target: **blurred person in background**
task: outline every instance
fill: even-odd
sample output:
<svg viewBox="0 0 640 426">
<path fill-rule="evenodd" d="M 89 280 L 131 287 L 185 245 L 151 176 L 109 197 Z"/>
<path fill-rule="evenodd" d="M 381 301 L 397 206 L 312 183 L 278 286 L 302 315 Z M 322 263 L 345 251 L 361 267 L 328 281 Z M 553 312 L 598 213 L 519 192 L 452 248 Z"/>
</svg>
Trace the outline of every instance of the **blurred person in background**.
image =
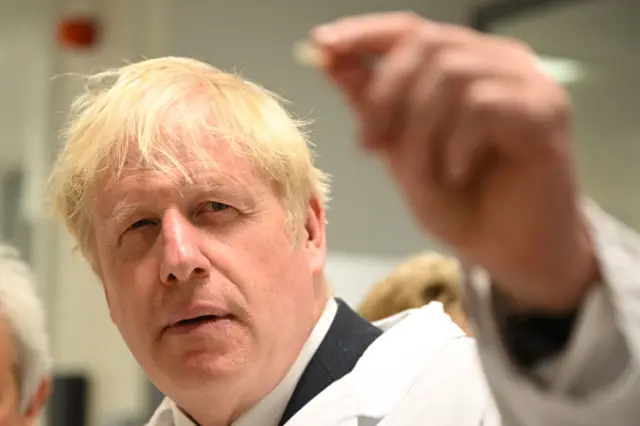
<svg viewBox="0 0 640 426">
<path fill-rule="evenodd" d="M 390 273 L 374 285 L 358 307 L 358 313 L 371 322 L 379 321 L 410 309 L 416 309 L 435 301 L 442 304 L 445 311 L 452 319 L 468 336 L 471 332 L 461 305 L 461 280 L 462 276 L 459 263 L 455 258 L 442 255 L 436 252 L 424 252 L 405 259 Z"/>
<path fill-rule="evenodd" d="M 638 237 L 590 203 L 581 205 L 571 146 L 571 109 L 565 91 L 541 72 L 535 54 L 518 42 L 430 21 L 403 12 L 345 18 L 313 30 L 310 38 L 327 58 L 322 69 L 350 103 L 360 128 L 359 144 L 385 164 L 423 230 L 447 245 L 470 266 L 464 293 L 480 349 L 435 306 L 423 307 L 381 331 L 331 296 L 324 278 L 326 249 L 325 208 L 329 193 L 326 174 L 314 166 L 306 134 L 272 94 L 257 85 L 193 59 L 159 57 L 89 77 L 87 90 L 75 103 L 64 146 L 50 178 L 53 206 L 102 282 L 112 319 L 137 361 L 166 398 L 151 420 L 153 426 L 304 426 L 437 424 L 442 426 L 501 425 L 636 425 L 638 417 L 640 343 Z M 372 68 L 371 55 L 380 58 Z"/>
<path fill-rule="evenodd" d="M 43 307 L 35 292 L 30 270 L 24 262 L 20 260 L 16 251 L 7 245 L 0 244 L 0 426 L 29 426 L 34 425 L 49 395 L 50 387 L 50 359 Z"/>
</svg>

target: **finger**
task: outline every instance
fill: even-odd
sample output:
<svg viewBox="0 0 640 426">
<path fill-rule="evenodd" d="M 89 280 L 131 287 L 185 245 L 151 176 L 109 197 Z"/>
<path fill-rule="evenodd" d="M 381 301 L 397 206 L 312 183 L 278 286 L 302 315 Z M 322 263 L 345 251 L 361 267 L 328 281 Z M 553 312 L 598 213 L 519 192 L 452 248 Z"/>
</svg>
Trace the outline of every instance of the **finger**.
<svg viewBox="0 0 640 426">
<path fill-rule="evenodd" d="M 495 54 L 489 49 L 471 45 L 448 49 L 439 49 L 425 66 L 420 79 L 416 84 L 408 100 L 410 113 L 404 135 L 401 139 L 422 143 L 439 145 L 444 144 L 437 152 L 430 153 L 440 159 L 433 164 L 433 173 L 442 178 L 442 171 L 448 169 L 447 159 L 450 155 L 449 151 L 453 146 L 448 142 L 452 134 L 460 125 L 460 114 L 465 108 L 466 97 L 465 92 L 472 85 L 485 79 L 511 81 L 520 81 L 522 75 L 518 67 L 502 59 L 500 54 Z"/>
<path fill-rule="evenodd" d="M 412 13 L 400 12 L 368 15 L 341 19 L 333 23 L 324 25 L 312 30 L 310 37 L 319 50 L 332 59 L 326 63 L 330 66 L 335 58 L 348 58 L 352 60 L 359 59 L 369 65 L 378 57 L 385 54 L 405 38 L 417 33 L 421 36 L 426 44 L 457 43 L 477 42 L 483 38 L 490 38 L 468 28 L 426 20 Z"/>
<path fill-rule="evenodd" d="M 323 50 L 339 56 L 347 55 L 380 54 L 385 52 L 404 36 L 426 24 L 419 16 L 409 12 L 398 12 L 394 13 L 387 13 L 371 14 L 344 18 L 316 28 L 311 32 L 311 39 Z"/>
<path fill-rule="evenodd" d="M 566 115 L 569 111 L 568 102 L 564 99 L 562 90 L 556 85 L 545 84 L 542 80 L 537 85 L 521 81 L 506 85 L 504 80 L 475 85 L 468 93 L 465 104 L 466 110 L 463 117 L 459 135 L 455 135 L 450 145 L 452 150 L 449 168 L 452 180 L 462 185 L 474 179 L 485 153 L 491 151 L 502 157 L 508 157 L 516 161 L 529 160 L 535 156 L 542 159 L 538 164 L 550 164 L 554 161 L 567 159 L 568 153 L 563 151 L 567 145 L 550 142 L 549 135 L 555 135 L 558 140 L 566 139 L 570 131 L 566 123 L 571 122 Z M 554 102 L 554 92 L 559 98 Z"/>
<path fill-rule="evenodd" d="M 475 75 L 474 69 L 456 69 L 463 62 L 459 57 L 466 54 L 455 51 L 440 50 L 434 54 L 429 62 L 425 63 L 419 78 L 415 81 L 411 91 L 405 100 L 406 104 L 405 127 L 399 130 L 401 134 L 397 139 L 408 145 L 404 149 L 413 151 L 413 155 L 427 163 L 426 170 L 431 178 L 441 182 L 444 158 L 446 157 L 444 144 L 448 139 L 453 127 L 458 126 L 457 119 L 457 100 L 461 95 L 465 86 Z"/>
<path fill-rule="evenodd" d="M 410 97 L 409 92 L 418 74 L 427 62 L 440 51 L 477 45 L 477 39 L 466 37 L 447 37 L 436 42 L 432 32 L 426 28 L 408 35 L 378 61 L 373 71 L 368 74 L 371 78 L 370 85 L 359 86 L 366 89 L 367 93 L 362 97 L 360 105 L 364 110 L 361 115 L 365 121 L 366 131 L 365 141 L 370 143 L 369 148 L 374 148 L 377 144 L 392 140 L 391 135 L 403 125 L 405 115 L 403 106 L 404 100 Z"/>
<path fill-rule="evenodd" d="M 330 68 L 325 70 L 325 75 L 334 82 L 349 105 L 359 118 L 361 114 L 365 100 L 366 89 L 370 82 L 373 71 L 371 68 L 367 68 L 346 64 Z"/>
<path fill-rule="evenodd" d="M 494 135 L 492 115 L 496 112 L 496 105 L 504 104 L 519 89 L 516 84 L 505 84 L 505 81 L 497 79 L 485 79 L 474 84 L 468 88 L 459 112 L 459 119 L 447 143 L 444 158 L 446 174 L 449 182 L 456 186 L 465 186 L 471 184 L 479 178 L 479 172 L 482 161 L 493 148 L 490 141 Z"/>
<path fill-rule="evenodd" d="M 366 92 L 363 96 L 363 101 L 361 105 L 361 112 L 363 132 L 363 143 L 366 148 L 373 149 L 389 141 L 395 130 L 401 127 L 405 113 L 404 108 L 404 100 L 428 56 L 425 46 L 418 37 L 406 37 L 404 41 L 396 46 L 384 59 L 379 62 L 373 71 L 370 82 L 365 88 Z"/>
</svg>

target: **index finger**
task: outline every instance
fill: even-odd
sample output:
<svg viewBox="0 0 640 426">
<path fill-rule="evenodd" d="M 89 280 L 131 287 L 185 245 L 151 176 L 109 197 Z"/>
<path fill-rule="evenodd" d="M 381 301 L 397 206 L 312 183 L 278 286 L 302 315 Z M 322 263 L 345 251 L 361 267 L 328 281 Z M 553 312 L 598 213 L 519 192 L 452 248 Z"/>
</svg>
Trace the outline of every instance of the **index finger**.
<svg viewBox="0 0 640 426">
<path fill-rule="evenodd" d="M 384 54 L 396 44 L 400 39 L 425 25 L 425 21 L 417 15 L 409 12 L 396 12 L 394 13 L 381 13 L 350 17 L 341 19 L 329 24 L 325 24 L 312 30 L 310 36 L 314 44 L 326 54 L 340 56 L 377 55 Z"/>
</svg>

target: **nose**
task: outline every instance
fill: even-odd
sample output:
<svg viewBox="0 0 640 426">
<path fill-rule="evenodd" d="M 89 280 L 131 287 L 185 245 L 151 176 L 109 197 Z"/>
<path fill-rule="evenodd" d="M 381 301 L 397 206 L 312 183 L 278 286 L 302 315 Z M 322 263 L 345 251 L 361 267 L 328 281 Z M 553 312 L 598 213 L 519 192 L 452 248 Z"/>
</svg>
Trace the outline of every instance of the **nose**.
<svg viewBox="0 0 640 426">
<path fill-rule="evenodd" d="M 160 269 L 160 277 L 163 284 L 170 285 L 188 282 L 204 278 L 209 275 L 211 268 L 211 263 L 203 253 L 201 247 L 202 239 L 196 227 L 176 209 L 170 209 L 165 212 L 162 223 L 163 257 Z"/>
</svg>

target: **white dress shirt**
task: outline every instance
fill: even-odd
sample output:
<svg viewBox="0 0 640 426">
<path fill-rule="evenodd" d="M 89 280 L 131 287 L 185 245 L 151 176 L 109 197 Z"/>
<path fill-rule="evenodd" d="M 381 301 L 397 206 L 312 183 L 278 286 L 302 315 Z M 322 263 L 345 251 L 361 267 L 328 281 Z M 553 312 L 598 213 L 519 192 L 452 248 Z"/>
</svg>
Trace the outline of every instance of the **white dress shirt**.
<svg viewBox="0 0 640 426">
<path fill-rule="evenodd" d="M 337 310 L 337 303 L 332 297 L 327 304 L 317 323 L 303 347 L 298 357 L 285 377 L 265 398 L 234 422 L 231 426 L 277 426 L 283 414 L 301 376 L 326 335 L 335 317 Z M 167 417 L 167 422 L 149 422 L 155 426 L 196 426 L 173 401 L 166 399 L 153 417 Z"/>
</svg>

